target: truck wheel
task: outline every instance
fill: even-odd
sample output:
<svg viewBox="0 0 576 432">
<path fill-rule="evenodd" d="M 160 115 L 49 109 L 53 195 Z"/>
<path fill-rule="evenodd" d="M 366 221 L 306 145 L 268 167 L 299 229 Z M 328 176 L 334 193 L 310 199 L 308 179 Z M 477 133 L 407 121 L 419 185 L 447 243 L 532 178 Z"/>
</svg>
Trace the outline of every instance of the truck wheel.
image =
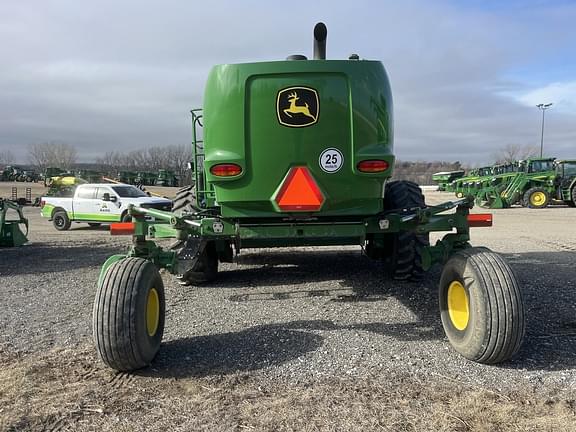
<svg viewBox="0 0 576 432">
<path fill-rule="evenodd" d="M 213 281 L 217 278 L 218 270 L 218 264 L 219 262 L 217 253 L 214 242 L 209 242 L 200 256 L 192 271 L 188 273 L 185 279 L 178 277 L 179 283 L 183 285 L 202 285 Z"/>
<path fill-rule="evenodd" d="M 177 216 L 181 216 L 185 214 L 195 213 L 201 210 L 196 206 L 196 195 L 194 186 L 187 186 L 178 190 L 176 197 L 175 197 L 172 210 Z"/>
<path fill-rule="evenodd" d="M 423 234 L 418 235 L 408 231 L 398 232 L 399 233 L 390 234 L 387 240 L 388 246 L 388 250 L 384 261 L 388 271 L 395 280 L 405 280 L 411 278 L 419 278 L 423 273 L 422 265 L 421 248 L 429 245 L 429 234 Z M 422 208 L 426 207 L 424 197 L 420 188 L 416 183 L 405 181 L 395 181 L 387 183 L 385 191 L 384 206 L 384 210 L 399 210 L 413 208 Z"/>
<path fill-rule="evenodd" d="M 64 231 L 69 229 L 71 225 L 71 222 L 68 217 L 66 212 L 63 210 L 58 210 L 53 214 L 52 219 L 53 226 L 58 230 L 60 231 Z"/>
<path fill-rule="evenodd" d="M 539 187 L 535 187 L 526 191 L 523 197 L 524 206 L 531 208 L 544 208 L 548 206 L 550 202 L 550 196 L 548 192 L 543 188 Z"/>
<path fill-rule="evenodd" d="M 121 222 L 132 222 L 132 216 L 127 212 L 125 212 L 121 217 Z"/>
<path fill-rule="evenodd" d="M 444 268 L 440 279 L 439 296 L 441 318 L 445 333 L 455 350 L 470 360 L 486 364 L 494 364 L 508 360 L 519 350 L 524 334 L 524 311 L 522 298 L 516 278 L 508 264 L 498 255 L 486 248 L 470 248 L 457 253 L 449 259 Z"/>
<path fill-rule="evenodd" d="M 131 371 L 147 366 L 155 357 L 159 349 L 163 335 L 165 315 L 165 299 L 162 278 L 153 263 L 141 258 L 129 257 L 115 262 L 109 267 L 97 288 L 93 309 L 93 337 L 99 356 L 106 365 L 118 371 Z"/>
</svg>

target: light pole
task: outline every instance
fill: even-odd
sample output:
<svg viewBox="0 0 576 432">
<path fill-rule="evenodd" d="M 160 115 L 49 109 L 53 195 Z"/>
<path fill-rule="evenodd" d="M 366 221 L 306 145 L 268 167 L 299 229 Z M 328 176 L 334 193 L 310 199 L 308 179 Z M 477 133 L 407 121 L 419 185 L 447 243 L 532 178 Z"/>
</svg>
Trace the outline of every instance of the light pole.
<svg viewBox="0 0 576 432">
<path fill-rule="evenodd" d="M 543 155 L 543 145 L 544 129 L 544 125 L 545 111 L 553 105 L 552 103 L 547 103 L 545 104 L 541 103 L 536 105 L 542 112 L 541 136 L 540 156 L 542 159 Z"/>
</svg>

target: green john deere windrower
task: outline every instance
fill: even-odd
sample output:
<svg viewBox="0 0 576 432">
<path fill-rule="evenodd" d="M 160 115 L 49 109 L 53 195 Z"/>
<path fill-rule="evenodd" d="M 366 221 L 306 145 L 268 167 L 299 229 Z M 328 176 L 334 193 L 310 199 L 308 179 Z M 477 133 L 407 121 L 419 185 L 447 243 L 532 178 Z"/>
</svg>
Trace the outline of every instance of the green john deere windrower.
<svg viewBox="0 0 576 432">
<path fill-rule="evenodd" d="M 524 331 L 524 316 L 521 292 L 512 270 L 500 256 L 487 249 L 470 247 L 469 227 L 491 225 L 491 215 L 469 214 L 473 200 L 463 199 L 431 207 L 426 206 L 420 187 L 411 182 L 390 180 L 394 164 L 391 90 L 385 69 L 380 62 L 361 60 L 356 54 L 345 60 L 325 60 L 326 27 L 321 23 L 314 28 L 314 60 L 296 54 L 283 61 L 214 66 L 207 80 L 204 110 L 192 110 L 193 185 L 179 190 L 171 212 L 139 207 L 131 207 L 132 222 L 111 225 L 112 234 L 132 234 L 133 245 L 127 254 L 110 256 L 101 269 L 93 313 L 94 340 L 100 357 L 108 366 L 125 372 L 149 365 L 159 350 L 164 329 L 165 305 L 164 285 L 158 269 L 164 268 L 184 284 L 205 284 L 217 278 L 219 262 L 229 262 L 244 248 L 329 245 L 360 245 L 369 257 L 381 261 L 392 277 L 399 279 L 419 277 L 435 263 L 443 264 L 439 291 L 441 319 L 447 335 L 455 349 L 469 359 L 484 363 L 499 363 L 512 357 L 520 346 Z M 428 243 L 431 231 L 449 232 L 433 246 Z M 152 238 L 175 238 L 175 242 L 168 248 L 159 247 Z M 203 141 L 199 140 L 198 128 L 203 127 Z"/>
</svg>

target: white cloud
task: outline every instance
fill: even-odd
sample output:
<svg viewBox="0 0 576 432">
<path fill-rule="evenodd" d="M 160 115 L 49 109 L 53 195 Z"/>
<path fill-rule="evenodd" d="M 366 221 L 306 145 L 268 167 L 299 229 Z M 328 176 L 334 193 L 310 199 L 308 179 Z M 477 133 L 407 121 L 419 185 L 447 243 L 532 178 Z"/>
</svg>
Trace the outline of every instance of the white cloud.
<svg viewBox="0 0 576 432">
<path fill-rule="evenodd" d="M 532 107 L 540 103 L 553 103 L 553 108 L 556 110 L 576 115 L 576 81 L 571 81 L 567 82 L 554 82 L 542 87 L 531 90 L 526 93 L 515 96 L 521 103 Z M 574 127 L 576 130 L 576 123 Z"/>
</svg>

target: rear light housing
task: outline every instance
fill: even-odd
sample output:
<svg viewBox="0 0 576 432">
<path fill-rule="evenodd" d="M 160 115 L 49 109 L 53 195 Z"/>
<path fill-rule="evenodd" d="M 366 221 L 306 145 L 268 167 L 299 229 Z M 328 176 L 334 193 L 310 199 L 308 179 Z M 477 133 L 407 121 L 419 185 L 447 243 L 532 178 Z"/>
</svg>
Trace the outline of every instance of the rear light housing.
<svg viewBox="0 0 576 432">
<path fill-rule="evenodd" d="M 358 171 L 365 173 L 380 173 L 386 171 L 389 167 L 389 163 L 384 160 L 363 160 L 358 163 L 357 166 Z"/>
<path fill-rule="evenodd" d="M 220 164 L 213 165 L 210 169 L 210 173 L 215 176 L 220 177 L 229 177 L 236 176 L 242 173 L 242 168 L 240 165 L 232 163 L 224 163 Z"/>
</svg>

